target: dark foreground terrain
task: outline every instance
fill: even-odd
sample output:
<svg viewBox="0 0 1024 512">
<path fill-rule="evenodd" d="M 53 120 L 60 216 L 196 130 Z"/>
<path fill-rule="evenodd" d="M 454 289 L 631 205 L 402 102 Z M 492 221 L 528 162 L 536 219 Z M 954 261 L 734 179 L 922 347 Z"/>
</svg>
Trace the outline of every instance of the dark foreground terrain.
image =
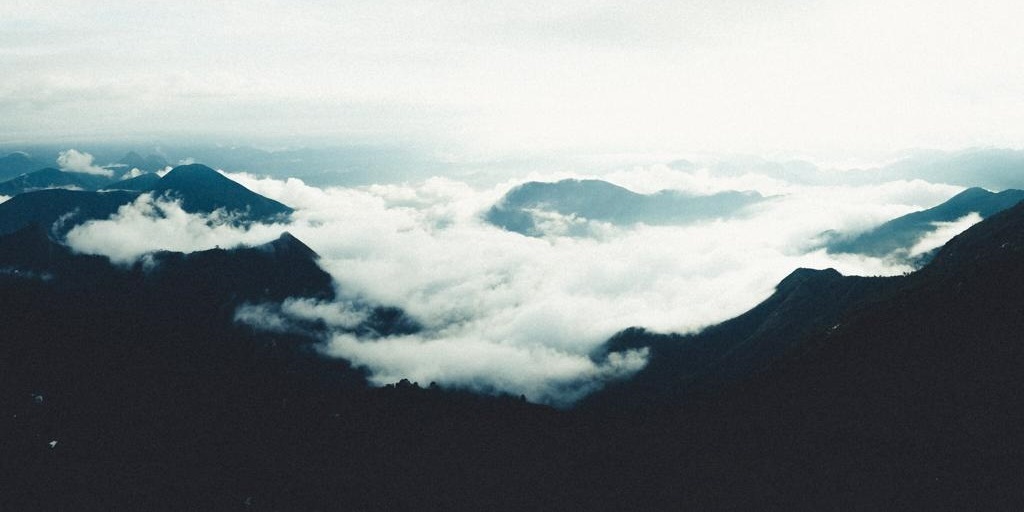
<svg viewBox="0 0 1024 512">
<path fill-rule="evenodd" d="M 116 268 L 103 258 L 72 254 L 48 230 L 32 225 L 0 237 L 0 510 L 912 510 L 1021 509 L 1024 497 L 1024 205 L 988 217 L 946 245 L 923 271 L 892 279 L 844 277 L 833 271 L 799 270 L 780 284 L 776 294 L 747 314 L 693 336 L 655 335 L 633 328 L 608 341 L 606 352 L 644 346 L 651 348 L 651 363 L 632 380 L 612 384 L 571 410 L 557 410 L 511 397 L 486 397 L 407 381 L 375 389 L 349 364 L 317 355 L 317 325 L 289 334 L 258 332 L 233 320 L 237 306 L 294 297 L 334 297 L 331 278 L 317 266 L 315 254 L 289 234 L 261 248 L 156 254 L 148 263 Z M 416 329 L 394 309 L 379 308 L 359 330 Z"/>
</svg>

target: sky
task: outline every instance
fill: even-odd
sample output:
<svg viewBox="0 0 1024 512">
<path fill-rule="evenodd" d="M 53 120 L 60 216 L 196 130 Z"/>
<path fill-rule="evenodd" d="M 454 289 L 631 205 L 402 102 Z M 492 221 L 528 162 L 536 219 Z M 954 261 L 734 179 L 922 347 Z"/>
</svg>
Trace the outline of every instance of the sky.
<svg viewBox="0 0 1024 512">
<path fill-rule="evenodd" d="M 886 154 L 909 148 L 957 149 L 978 146 L 1019 147 L 1024 115 L 1024 40 L 1018 32 L 1024 4 L 1016 1 L 858 1 L 552 1 L 482 2 L 413 0 L 393 1 L 276 1 L 152 2 L 55 0 L 48 2 L 8 0 L 0 4 L 0 65 L 6 72 L 0 87 L 0 142 L 196 138 L 331 145 L 361 143 L 417 146 L 455 162 L 504 159 L 532 155 L 611 153 L 639 154 L 705 151 L 814 155 L 823 159 Z"/>
</svg>

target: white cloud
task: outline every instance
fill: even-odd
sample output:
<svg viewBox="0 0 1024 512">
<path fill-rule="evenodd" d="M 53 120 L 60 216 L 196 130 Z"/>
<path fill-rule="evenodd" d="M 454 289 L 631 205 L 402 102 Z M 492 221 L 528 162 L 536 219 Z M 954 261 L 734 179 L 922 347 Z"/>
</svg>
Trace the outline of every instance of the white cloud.
<svg viewBox="0 0 1024 512">
<path fill-rule="evenodd" d="M 113 176 L 113 171 L 93 164 L 94 157 L 88 153 L 78 151 L 74 149 L 69 149 L 60 152 L 57 162 L 61 170 L 68 172 L 73 172 L 98 175 L 110 177 Z"/>
<path fill-rule="evenodd" d="M 679 226 L 604 227 L 600 238 L 526 237 L 485 224 L 480 215 L 514 183 L 479 190 L 452 179 L 434 178 L 418 184 L 319 189 L 295 179 L 275 180 L 244 174 L 227 174 L 249 188 L 296 208 L 289 225 L 255 225 L 246 230 L 182 212 L 174 203 L 155 202 L 145 195 L 107 220 L 90 222 L 70 232 L 68 242 L 79 251 L 108 255 L 123 263 L 155 249 L 190 250 L 267 242 L 286 229 L 323 256 L 319 263 L 337 280 L 339 299 L 335 304 L 292 300 L 274 308 L 240 310 L 238 319 L 271 329 L 287 329 L 292 321 L 320 319 L 336 330 L 324 349 L 369 369 L 373 381 L 383 383 L 402 378 L 515 393 L 554 403 L 572 400 L 609 378 L 620 377 L 643 366 L 643 354 L 636 353 L 607 362 L 596 362 L 589 356 L 614 332 L 634 324 L 660 331 L 690 332 L 744 312 L 771 293 L 775 284 L 797 267 L 833 267 L 846 274 L 891 276 L 911 269 L 884 260 L 813 250 L 813 239 L 828 229 L 850 231 L 943 201 L 961 189 L 911 180 L 868 186 L 799 186 L 758 177 L 721 178 L 696 171 L 666 181 L 675 188 L 703 192 L 739 185 L 781 195 L 754 207 L 745 217 Z M 347 333 L 367 313 L 355 303 L 399 306 L 424 327 L 415 335 L 359 339 Z M 619 183 L 630 184 L 630 173 L 618 173 Z M 636 180 L 648 179 L 639 168 Z"/>
<path fill-rule="evenodd" d="M 936 229 L 924 235 L 909 251 L 909 255 L 913 257 L 926 253 L 942 246 L 952 238 L 983 219 L 977 212 L 973 212 L 954 221 L 948 222 L 937 222 L 933 223 Z"/>
<path fill-rule="evenodd" d="M 217 212 L 210 216 L 190 214 L 181 209 L 180 204 L 160 198 L 154 199 L 151 194 L 143 194 L 133 202 L 123 206 L 110 219 L 89 221 L 72 229 L 66 236 L 67 244 L 80 253 L 106 255 L 115 263 L 127 264 L 136 260 L 145 254 L 157 250 L 166 250 L 188 252 L 209 249 L 219 246 L 225 248 L 241 245 L 254 245 L 274 240 L 284 229 L 279 226 L 256 224 L 248 228 L 237 228 L 225 223 L 225 218 Z"/>
<path fill-rule="evenodd" d="M 125 180 L 138 177 L 147 173 L 137 168 L 133 168 L 125 173 L 122 177 L 123 180 Z"/>
</svg>

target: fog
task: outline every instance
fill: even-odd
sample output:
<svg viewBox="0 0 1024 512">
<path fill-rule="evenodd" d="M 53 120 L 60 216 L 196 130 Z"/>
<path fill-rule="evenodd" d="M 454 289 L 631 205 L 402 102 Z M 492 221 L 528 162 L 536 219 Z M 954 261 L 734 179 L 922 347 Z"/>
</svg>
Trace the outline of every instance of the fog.
<svg viewBox="0 0 1024 512">
<path fill-rule="evenodd" d="M 374 382 L 382 384 L 404 378 L 493 392 L 525 393 L 530 399 L 552 403 L 569 403 L 607 380 L 626 376 L 644 366 L 645 353 L 633 352 L 597 362 L 590 355 L 612 334 L 631 325 L 686 334 L 740 314 L 768 296 L 776 283 L 797 267 L 834 268 L 848 275 L 892 275 L 909 271 L 910 267 L 874 258 L 827 254 L 818 248 L 817 236 L 830 228 L 853 232 L 946 200 L 962 188 L 916 180 L 854 186 L 815 186 L 795 184 L 757 174 L 721 177 L 705 170 L 679 171 L 661 165 L 620 170 L 601 177 L 641 192 L 664 187 L 695 193 L 740 189 L 776 196 L 752 207 L 745 216 L 669 226 L 600 226 L 600 236 L 579 238 L 557 236 L 527 237 L 484 223 L 481 215 L 519 180 L 483 188 L 447 178 L 432 178 L 421 182 L 353 188 L 316 188 L 295 179 L 280 180 L 239 173 L 225 174 L 253 190 L 297 209 L 288 223 L 237 227 L 216 218 L 187 214 L 176 204 L 144 195 L 109 219 L 89 222 L 70 231 L 67 242 L 78 251 L 109 256 L 115 262 L 128 263 L 156 249 L 187 251 L 264 243 L 287 230 L 321 254 L 321 265 L 336 279 L 339 300 L 335 304 L 292 303 L 240 312 L 239 319 L 269 329 L 286 329 L 290 319 L 320 318 L 339 331 L 325 336 L 323 351 L 367 368 Z M 399 306 L 424 327 L 415 335 L 357 338 L 344 330 L 364 314 L 357 303 Z M 956 234 L 945 228 L 923 244 Z M 599 176 L 559 174 L 548 179 L 567 177 L 592 178 Z"/>
</svg>

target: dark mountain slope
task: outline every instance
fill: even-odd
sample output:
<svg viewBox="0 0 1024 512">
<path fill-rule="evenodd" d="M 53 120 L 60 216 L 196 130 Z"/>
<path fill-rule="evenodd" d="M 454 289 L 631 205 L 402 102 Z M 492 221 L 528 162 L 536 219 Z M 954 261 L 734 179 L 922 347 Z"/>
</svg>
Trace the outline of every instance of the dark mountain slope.
<svg viewBox="0 0 1024 512">
<path fill-rule="evenodd" d="M 207 167 L 199 165 L 177 167 L 162 178 L 152 173 L 132 179 L 113 183 L 105 179 L 102 184 L 108 184 L 103 191 L 76 191 L 60 189 L 39 190 L 18 195 L 0 205 L 0 234 L 13 232 L 31 223 L 37 223 L 48 227 L 60 220 L 60 225 L 55 227 L 55 233 L 62 236 L 76 226 L 89 220 L 106 219 L 115 213 L 119 207 L 136 199 L 140 192 L 150 192 L 158 196 L 180 200 L 183 209 L 191 213 L 209 214 L 219 209 L 226 210 L 230 222 L 269 222 L 281 220 L 292 211 L 289 207 L 253 192 Z M 61 175 L 89 176 L 50 170 Z"/>
<path fill-rule="evenodd" d="M 253 220 L 267 222 L 283 218 L 292 212 L 292 209 L 278 202 L 255 193 L 206 166 L 199 164 L 177 166 L 158 181 L 150 190 L 154 194 L 167 196 L 180 199 L 184 210 L 191 213 L 210 213 L 219 209 L 241 215 L 243 220 Z"/>
<path fill-rule="evenodd" d="M 660 336 L 637 330 L 625 331 L 609 342 L 609 350 L 642 346 L 651 347 L 651 362 L 634 380 L 614 385 L 591 398 L 582 413 L 592 421 L 651 422 L 670 429 L 690 426 L 710 436 L 723 436 L 727 445 L 747 445 L 751 452 L 723 464 L 754 479 L 734 487 L 736 495 L 761 496 L 757 509 L 816 510 L 831 508 L 960 510 L 970 508 L 1009 510 L 1024 502 L 1024 388 L 1024 258 L 1024 205 L 1017 205 L 978 224 L 951 240 L 925 269 L 906 276 L 882 279 L 841 277 L 833 271 L 797 271 L 779 285 L 776 294 L 746 314 L 694 336 Z M 751 370 L 750 362 L 757 362 L 756 371 L 736 376 L 736 368 Z"/>
<path fill-rule="evenodd" d="M 133 201 L 139 194 L 135 192 L 120 191 L 102 192 L 78 191 L 59 189 L 47 189 L 17 195 L 4 203 L 0 203 L 0 234 L 13 232 L 31 224 L 38 224 L 60 235 L 65 234 L 75 226 L 89 220 L 107 218 L 117 212 L 118 208 Z"/>
<path fill-rule="evenodd" d="M 613 184 L 598 180 L 570 180 L 553 183 L 529 182 L 512 189 L 486 213 L 486 221 L 505 229 L 532 236 L 542 235 L 533 210 L 553 212 L 563 215 L 624 225 L 643 223 L 654 225 L 674 224 L 733 215 L 744 207 L 762 200 L 759 194 L 752 192 L 726 192 L 705 196 L 695 196 L 668 190 L 649 195 L 639 194 Z"/>
<path fill-rule="evenodd" d="M 849 307 L 867 300 L 873 300 L 888 293 L 895 283 L 894 279 L 843 276 L 833 269 L 822 270 L 798 269 L 781 281 L 770 297 L 746 313 L 693 335 L 657 334 L 634 328 L 619 333 L 609 340 L 604 350 L 610 352 L 646 347 L 650 350 L 648 365 L 629 380 L 611 384 L 585 401 L 590 406 L 613 407 L 662 406 L 680 402 L 685 398 L 694 399 L 749 377 L 773 364 L 802 342 L 805 336 L 836 325 Z"/>
<path fill-rule="evenodd" d="M 1008 509 L 1024 502 L 1024 401 L 1024 337 L 1024 206 L 1018 205 L 974 226 L 949 242 L 927 268 L 899 280 L 899 289 L 875 303 L 862 302 L 848 309 L 839 328 L 818 332 L 790 359 L 729 394 L 727 400 L 763 426 L 780 454 L 778 476 L 783 492 L 819 503 L 873 491 L 873 501 L 888 508 L 962 509 L 967 508 Z M 797 475 L 816 473 L 825 477 L 801 482 Z"/>
<path fill-rule="evenodd" d="M 95 190 L 111 182 L 111 178 L 99 175 L 63 171 L 52 168 L 46 168 L 20 175 L 7 181 L 0 183 L 0 195 L 14 196 L 26 192 L 44 189 L 62 188 L 84 190 Z"/>
<path fill-rule="evenodd" d="M 996 193 L 979 188 L 969 188 L 943 203 L 930 209 L 912 213 L 892 220 L 861 234 L 847 238 L 833 234 L 833 239 L 826 244 L 829 251 L 835 253 L 854 253 L 880 257 L 886 256 L 898 250 L 908 250 L 924 236 L 935 229 L 934 223 L 954 221 L 971 213 L 978 213 L 983 219 L 1011 207 L 1024 200 L 1024 190 L 1011 189 Z"/>
</svg>

